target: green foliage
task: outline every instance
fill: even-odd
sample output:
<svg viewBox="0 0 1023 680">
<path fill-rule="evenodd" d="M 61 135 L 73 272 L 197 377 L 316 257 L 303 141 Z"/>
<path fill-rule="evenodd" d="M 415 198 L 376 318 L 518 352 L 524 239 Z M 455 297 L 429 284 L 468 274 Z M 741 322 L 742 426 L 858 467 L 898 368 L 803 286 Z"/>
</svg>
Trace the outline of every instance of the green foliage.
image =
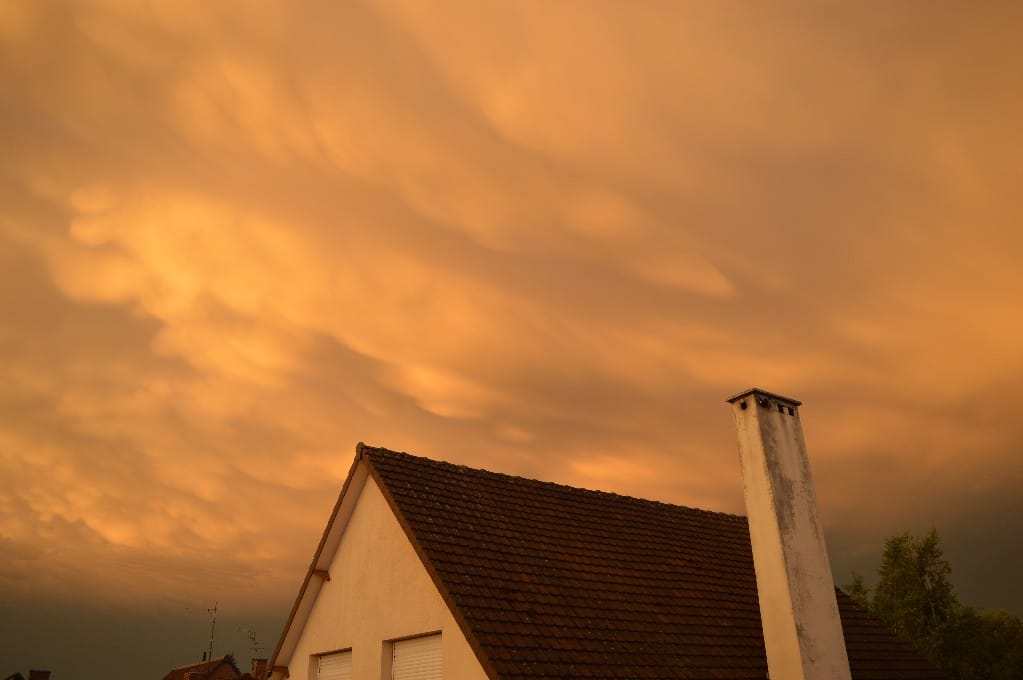
<svg viewBox="0 0 1023 680">
<path fill-rule="evenodd" d="M 921 538 L 905 533 L 887 538 L 878 574 L 879 580 L 873 595 L 871 610 L 897 633 L 912 641 L 936 665 L 942 666 L 946 651 L 945 647 L 960 606 L 950 581 L 951 567 L 944 557 L 937 532 L 933 530 Z"/>
<path fill-rule="evenodd" d="M 853 569 L 852 576 L 852 580 L 843 586 L 843 590 L 862 607 L 869 610 L 871 606 L 870 603 L 870 592 L 865 584 L 863 575 Z"/>
<path fill-rule="evenodd" d="M 886 540 L 875 588 L 869 588 L 860 574 L 853 572 L 851 582 L 842 587 L 854 600 L 888 625 L 952 678 L 959 680 L 1023 680 L 1023 620 L 1006 612 L 977 610 L 959 603 L 950 579 L 951 567 L 944 556 L 939 535 L 934 530 L 919 538 L 907 532 L 890 537 Z"/>
<path fill-rule="evenodd" d="M 949 656 L 951 663 L 948 672 L 954 677 L 964 680 L 1023 680 L 1023 620 L 1006 612 L 994 610 L 980 611 L 964 607 L 959 619 L 952 640 Z"/>
</svg>

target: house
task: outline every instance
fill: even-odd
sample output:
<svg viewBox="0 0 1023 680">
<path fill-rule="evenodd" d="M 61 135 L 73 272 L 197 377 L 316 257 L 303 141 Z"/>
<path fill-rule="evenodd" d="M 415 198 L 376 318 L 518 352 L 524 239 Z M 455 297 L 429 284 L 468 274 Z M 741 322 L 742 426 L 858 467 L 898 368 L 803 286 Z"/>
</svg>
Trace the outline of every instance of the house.
<svg viewBox="0 0 1023 680">
<path fill-rule="evenodd" d="M 820 573 L 828 566 L 810 484 L 796 402 L 758 389 L 733 397 L 749 518 L 483 471 L 361 444 L 271 661 L 271 678 L 332 679 L 443 678 L 462 680 L 557 678 L 692 678 L 765 679 L 827 678 L 864 680 L 943 678 L 922 657 L 835 588 L 828 571 L 822 591 Z"/>
<path fill-rule="evenodd" d="M 228 654 L 221 657 L 202 661 L 172 669 L 164 676 L 163 680 L 266 680 L 267 670 L 267 659 L 261 659 L 253 658 L 251 672 L 242 673 L 237 664 L 233 655 Z"/>
</svg>

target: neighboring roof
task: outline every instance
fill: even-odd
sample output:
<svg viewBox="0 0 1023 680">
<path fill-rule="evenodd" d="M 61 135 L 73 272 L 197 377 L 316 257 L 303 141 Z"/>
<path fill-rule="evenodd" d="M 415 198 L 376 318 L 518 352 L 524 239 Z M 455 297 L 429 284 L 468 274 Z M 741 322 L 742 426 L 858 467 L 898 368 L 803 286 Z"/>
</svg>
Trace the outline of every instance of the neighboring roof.
<svg viewBox="0 0 1023 680">
<path fill-rule="evenodd" d="M 764 680 L 767 670 L 753 562 L 746 518 L 504 475 L 360 445 L 349 482 L 365 463 L 490 678 L 508 680 L 543 678 L 684 678 Z M 936 679 L 945 677 L 838 590 L 838 598 L 853 680 Z M 309 579 L 308 575 L 284 635 L 289 634 Z M 334 522 L 333 516 L 312 564 L 318 563 Z"/>
<path fill-rule="evenodd" d="M 168 674 L 164 676 L 163 680 L 186 680 L 189 673 L 201 673 L 202 680 L 237 680 L 241 675 L 241 671 L 237 666 L 233 656 L 229 654 L 222 657 L 196 663 L 172 669 Z"/>
</svg>

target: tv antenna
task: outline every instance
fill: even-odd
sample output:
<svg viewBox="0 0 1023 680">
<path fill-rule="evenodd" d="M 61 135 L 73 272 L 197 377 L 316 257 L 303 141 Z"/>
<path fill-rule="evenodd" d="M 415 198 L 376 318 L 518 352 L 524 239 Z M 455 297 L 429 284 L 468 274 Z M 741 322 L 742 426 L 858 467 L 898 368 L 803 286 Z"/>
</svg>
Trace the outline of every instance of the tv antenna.
<svg viewBox="0 0 1023 680">
<path fill-rule="evenodd" d="M 211 616 L 211 630 L 208 654 L 207 659 L 207 676 L 209 673 L 212 660 L 212 654 L 214 642 L 216 617 L 218 605 L 216 600 L 213 606 L 214 607 L 206 609 Z"/>
<path fill-rule="evenodd" d="M 251 628 L 244 629 L 251 644 L 252 658 L 259 658 L 259 653 L 265 646 L 257 640 L 256 632 Z M 239 632 L 244 631 L 240 626 L 238 629 Z"/>
</svg>

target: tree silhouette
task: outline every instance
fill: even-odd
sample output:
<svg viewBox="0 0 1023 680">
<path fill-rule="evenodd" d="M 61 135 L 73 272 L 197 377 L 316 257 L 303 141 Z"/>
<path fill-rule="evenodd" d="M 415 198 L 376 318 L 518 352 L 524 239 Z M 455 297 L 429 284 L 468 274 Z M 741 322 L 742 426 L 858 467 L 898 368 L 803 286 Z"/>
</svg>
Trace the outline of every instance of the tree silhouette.
<svg viewBox="0 0 1023 680">
<path fill-rule="evenodd" d="M 957 597 L 951 579 L 951 566 L 945 557 L 938 532 L 933 530 L 918 538 L 907 531 L 887 538 L 877 574 L 877 585 L 870 589 L 860 574 L 853 572 L 852 580 L 842 588 L 862 606 L 888 625 L 952 678 L 959 680 L 1023 680 L 1023 620 L 1009 613 L 995 610 L 981 611 L 962 604 Z"/>
</svg>

